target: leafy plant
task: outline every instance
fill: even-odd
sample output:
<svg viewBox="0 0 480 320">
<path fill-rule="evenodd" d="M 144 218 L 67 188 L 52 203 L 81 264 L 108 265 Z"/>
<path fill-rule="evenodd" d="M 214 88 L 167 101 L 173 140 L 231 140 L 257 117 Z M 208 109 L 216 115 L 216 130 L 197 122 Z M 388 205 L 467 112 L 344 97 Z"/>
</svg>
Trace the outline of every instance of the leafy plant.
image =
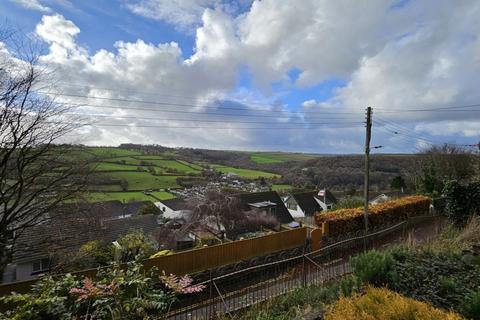
<svg viewBox="0 0 480 320">
<path fill-rule="evenodd" d="M 140 261 L 133 261 L 123 266 L 113 264 L 107 268 L 100 269 L 94 279 L 88 277 L 81 280 L 69 274 L 58 278 L 46 277 L 37 282 L 30 293 L 24 294 L 14 294 L 0 298 L 0 302 L 15 306 L 10 310 L 0 315 L 0 319 L 22 319 L 32 320 L 55 319 L 154 319 L 165 314 L 178 295 L 196 293 L 202 291 L 205 287 L 193 285 L 189 277 L 178 278 L 173 276 L 159 277 L 155 269 L 145 272 Z"/>
<path fill-rule="evenodd" d="M 396 276 L 389 277 L 388 286 L 405 295 L 419 300 L 427 302 L 441 308 L 456 310 L 458 312 L 463 312 L 460 307 L 467 297 L 477 291 L 480 286 L 480 266 L 468 262 L 459 254 L 428 251 L 418 251 L 411 254 L 403 261 L 395 261 L 392 267 L 392 274 Z"/>
<path fill-rule="evenodd" d="M 117 241 L 121 248 L 121 261 L 124 262 L 130 261 L 136 259 L 144 259 L 155 253 L 157 248 L 155 242 L 141 231 L 137 230 L 129 233 L 121 237 Z"/>
<path fill-rule="evenodd" d="M 480 182 L 475 182 L 468 185 L 461 185 L 456 181 L 450 181 L 444 186 L 443 192 L 447 200 L 446 207 L 446 214 L 456 224 L 461 226 L 465 225 L 471 215 L 479 214 L 480 210 Z"/>
<path fill-rule="evenodd" d="M 387 252 L 383 252 L 372 250 L 353 258 L 351 262 L 355 274 L 362 282 L 369 283 L 376 285 L 382 285 L 388 282 L 389 278 L 391 277 L 392 269 L 394 261 L 391 254 Z"/>
<path fill-rule="evenodd" d="M 139 215 L 146 215 L 151 214 L 158 215 L 162 213 L 162 211 L 156 206 L 151 202 L 149 202 L 141 207 L 138 212 Z"/>
<path fill-rule="evenodd" d="M 464 302 L 460 305 L 460 309 L 463 315 L 470 319 L 476 320 L 480 320 L 480 291 L 479 291 L 472 293 L 465 298 Z"/>
</svg>

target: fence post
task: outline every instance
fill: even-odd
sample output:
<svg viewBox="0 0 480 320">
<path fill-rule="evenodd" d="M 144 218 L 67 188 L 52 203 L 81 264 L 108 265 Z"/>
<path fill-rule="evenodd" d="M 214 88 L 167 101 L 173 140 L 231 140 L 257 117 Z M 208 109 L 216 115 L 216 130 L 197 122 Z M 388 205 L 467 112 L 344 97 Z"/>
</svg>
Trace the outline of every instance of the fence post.
<svg viewBox="0 0 480 320">
<path fill-rule="evenodd" d="M 329 225 L 328 221 L 324 222 L 323 222 L 321 227 L 322 229 L 322 236 L 324 237 L 328 237 L 329 235 Z"/>
<path fill-rule="evenodd" d="M 302 287 L 305 287 L 306 285 L 306 262 L 305 251 L 305 247 L 304 247 L 302 255 Z"/>
<path fill-rule="evenodd" d="M 209 303 L 207 319 L 210 319 L 212 314 L 212 308 L 214 303 L 213 298 L 213 284 L 212 275 L 212 271 L 210 268 L 209 273 L 209 299 L 210 303 Z"/>
</svg>

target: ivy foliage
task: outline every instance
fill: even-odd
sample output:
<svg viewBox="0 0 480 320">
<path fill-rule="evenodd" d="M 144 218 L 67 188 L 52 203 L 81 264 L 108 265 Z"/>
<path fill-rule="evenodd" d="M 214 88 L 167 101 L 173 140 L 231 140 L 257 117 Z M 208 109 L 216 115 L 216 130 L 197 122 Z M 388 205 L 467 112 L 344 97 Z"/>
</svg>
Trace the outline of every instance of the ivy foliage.
<svg viewBox="0 0 480 320">
<path fill-rule="evenodd" d="M 466 185 L 462 185 L 456 181 L 450 181 L 444 186 L 443 193 L 446 198 L 446 214 L 456 225 L 464 225 L 468 220 L 471 215 L 480 215 L 480 182 L 476 182 Z"/>
</svg>

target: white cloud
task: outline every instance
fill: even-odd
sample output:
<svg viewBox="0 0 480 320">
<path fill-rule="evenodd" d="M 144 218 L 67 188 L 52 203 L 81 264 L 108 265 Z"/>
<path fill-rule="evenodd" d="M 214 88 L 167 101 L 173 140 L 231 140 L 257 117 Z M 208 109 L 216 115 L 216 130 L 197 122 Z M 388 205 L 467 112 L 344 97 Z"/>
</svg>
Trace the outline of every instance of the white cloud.
<svg viewBox="0 0 480 320">
<path fill-rule="evenodd" d="M 9 0 L 27 9 L 43 12 L 50 12 L 52 11 L 49 7 L 42 5 L 40 1 L 38 0 Z"/>
<path fill-rule="evenodd" d="M 126 6 L 135 14 L 156 20 L 165 22 L 174 26 L 180 31 L 191 32 L 201 25 L 203 12 L 208 9 L 218 9 L 230 15 L 235 16 L 249 7 L 253 0 L 239 0 L 235 1 L 219 0 L 127 0 Z"/>
<path fill-rule="evenodd" d="M 415 131 L 420 132 L 425 132 L 435 136 L 447 137 L 458 136 L 458 135 L 466 137 L 478 137 L 480 134 L 480 122 L 475 120 L 471 121 L 443 121 L 432 123 L 422 123 L 415 126 Z"/>
<path fill-rule="evenodd" d="M 182 30 L 187 30 L 197 26 L 201 22 L 201 17 L 205 9 L 215 4 L 216 0 L 133 0 L 127 3 L 127 7 L 133 12 L 139 15 L 166 22 L 175 26 Z"/>
<path fill-rule="evenodd" d="M 219 98 L 227 100 L 232 92 L 239 92 L 237 85 L 239 67 L 245 67 L 252 76 L 255 89 L 260 88 L 270 103 L 275 97 L 270 88 L 273 83 L 286 83 L 294 88 L 311 86 L 332 79 L 341 79 L 347 84 L 333 91 L 334 96 L 325 102 L 314 96 L 304 101 L 303 108 L 309 112 L 324 109 L 361 113 L 356 120 L 363 121 L 363 111 L 366 106 L 374 106 L 374 119 L 382 118 L 402 122 L 422 122 L 429 128 L 439 121 L 454 120 L 458 124 L 445 132 L 470 136 L 476 133 L 471 115 L 465 112 L 450 113 L 424 112 L 386 113 L 394 109 L 406 110 L 480 102 L 480 39 L 477 34 L 480 29 L 480 2 L 471 0 L 457 4 L 446 0 L 436 1 L 408 2 L 400 8 L 391 8 L 395 1 L 370 0 L 365 2 L 339 1 L 281 1 L 255 1 L 249 11 L 235 18 L 212 2 L 165 2 L 153 1 L 135 1 L 136 5 L 155 5 L 163 10 L 158 16 L 161 21 L 173 16 L 180 25 L 187 26 L 201 18 L 200 26 L 196 29 L 195 54 L 186 58 L 176 43 L 153 44 L 138 40 L 134 43 L 118 41 L 113 51 L 101 50 L 92 54 L 75 41 L 80 30 L 73 23 L 58 15 L 44 17 L 37 27 L 37 35 L 50 44 L 50 52 L 41 60 L 55 67 L 64 83 L 78 85 L 61 89 L 67 93 L 93 94 L 109 98 L 132 98 L 161 101 L 186 105 L 169 108 L 203 113 L 186 115 L 164 112 L 166 106 L 149 105 L 156 112 L 87 107 L 82 111 L 107 113 L 113 116 L 139 116 L 151 118 L 140 122 L 164 126 L 164 128 L 91 128 L 89 142 L 100 144 L 114 144 L 125 141 L 206 147 L 258 146 L 268 144 L 281 144 L 280 149 L 314 147 L 317 152 L 349 152 L 361 150 L 362 136 L 353 128 L 339 130 L 323 129 L 314 124 L 317 120 L 309 117 L 282 113 L 283 107 L 272 107 L 270 122 L 285 123 L 311 123 L 311 130 L 275 130 L 265 131 L 241 129 L 255 125 L 232 123 L 253 118 L 237 117 L 238 112 L 224 107 L 207 104 Z M 140 107 L 145 105 L 136 103 L 89 100 L 90 104 Z M 235 104 L 253 116 L 260 114 L 254 110 L 265 106 Z M 169 129 L 170 126 L 202 125 L 207 128 L 191 130 Z M 127 124 L 135 121 L 119 118 L 98 121 Z M 290 80 L 288 74 L 293 69 L 300 70 L 298 79 Z M 313 144 L 309 137 L 327 135 L 329 139 L 318 139 Z M 225 123 L 199 123 L 203 120 L 225 120 Z M 183 117 L 190 121 L 158 120 L 153 118 L 171 119 Z M 222 117 L 209 114 L 211 110 L 228 114 Z M 214 126 L 228 127 L 232 130 L 214 130 Z M 468 123 L 463 131 L 458 131 L 462 122 Z M 439 136 L 439 131 L 431 129 L 429 133 Z M 324 145 L 322 141 L 328 141 L 337 147 Z M 89 85 L 79 89 L 78 83 Z"/>
</svg>

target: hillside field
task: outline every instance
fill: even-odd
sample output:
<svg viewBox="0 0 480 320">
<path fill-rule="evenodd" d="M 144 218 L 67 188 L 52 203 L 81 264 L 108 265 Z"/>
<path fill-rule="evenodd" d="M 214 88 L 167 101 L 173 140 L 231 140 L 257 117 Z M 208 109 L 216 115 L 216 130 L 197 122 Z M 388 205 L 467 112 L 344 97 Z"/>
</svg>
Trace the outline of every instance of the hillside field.
<svg viewBox="0 0 480 320">
<path fill-rule="evenodd" d="M 314 157 L 305 154 L 289 153 L 284 153 L 280 152 L 276 153 L 259 152 L 257 153 L 253 153 L 250 155 L 250 159 L 258 164 L 276 164 L 285 162 L 290 161 L 300 161 L 312 159 Z"/>
<path fill-rule="evenodd" d="M 255 179 L 263 177 L 264 178 L 276 178 L 280 177 L 280 175 L 268 172 L 256 170 L 248 169 L 244 169 L 225 166 L 219 165 L 211 165 L 212 168 L 222 173 L 234 173 L 238 175 L 239 177 L 247 179 Z"/>
<path fill-rule="evenodd" d="M 162 189 L 171 189 L 180 188 L 177 182 L 177 178 L 201 175 L 203 168 L 198 161 L 187 161 L 185 156 L 181 159 L 175 151 L 167 151 L 154 154 L 144 154 L 134 150 L 110 147 L 88 147 L 86 152 L 92 159 L 92 166 L 98 174 L 99 182 L 91 186 L 88 198 L 91 201 L 119 200 L 128 202 L 133 201 L 153 201 L 170 199 L 175 197 L 166 191 L 158 191 Z M 209 162 L 202 162 L 202 165 L 208 165 L 215 170 L 222 173 L 235 173 L 241 178 L 248 179 L 281 177 L 274 173 L 264 171 L 213 164 Z M 146 190 L 153 190 L 145 194 Z"/>
<path fill-rule="evenodd" d="M 154 192 L 150 195 L 147 195 L 142 192 L 92 192 L 88 194 L 88 200 L 94 202 L 100 201 L 117 200 L 124 202 L 143 201 L 152 201 L 154 202 L 158 200 L 166 200 L 171 199 L 176 197 L 172 194 L 167 192 Z"/>
</svg>

